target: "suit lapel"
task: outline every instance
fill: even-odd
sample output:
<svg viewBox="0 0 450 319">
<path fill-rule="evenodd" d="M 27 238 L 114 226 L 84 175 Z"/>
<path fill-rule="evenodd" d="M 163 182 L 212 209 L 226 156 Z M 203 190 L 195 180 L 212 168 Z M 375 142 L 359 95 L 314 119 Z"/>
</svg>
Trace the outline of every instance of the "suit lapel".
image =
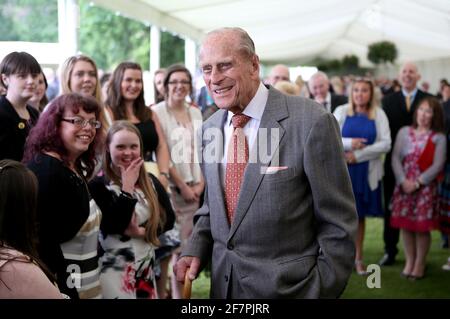
<svg viewBox="0 0 450 319">
<path fill-rule="evenodd" d="M 273 159 L 273 155 L 278 152 L 279 145 L 285 133 L 284 128 L 278 123 L 283 119 L 288 117 L 288 112 L 286 104 L 285 97 L 270 87 L 268 99 L 266 106 L 261 119 L 260 129 L 267 129 L 268 140 L 270 144 L 267 149 L 271 151 L 266 155 L 268 158 L 268 162 L 262 162 L 258 152 L 258 136 L 250 152 L 253 156 L 254 162 L 250 161 L 246 168 L 244 175 L 244 180 L 241 188 L 239 197 L 233 222 L 230 230 L 229 237 L 231 237 L 239 226 L 248 210 L 249 207 L 255 196 L 264 175 L 260 172 L 265 166 L 269 166 Z M 276 129 L 277 133 L 272 134 L 271 129 Z M 270 149 L 271 145 L 274 145 L 274 150 Z"/>
</svg>

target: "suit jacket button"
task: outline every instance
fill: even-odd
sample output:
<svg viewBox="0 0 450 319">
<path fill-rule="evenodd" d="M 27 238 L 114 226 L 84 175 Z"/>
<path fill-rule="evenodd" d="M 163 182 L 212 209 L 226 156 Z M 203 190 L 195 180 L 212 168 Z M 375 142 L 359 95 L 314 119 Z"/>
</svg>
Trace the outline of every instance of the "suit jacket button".
<svg viewBox="0 0 450 319">
<path fill-rule="evenodd" d="M 228 282 L 229 278 L 228 275 L 224 275 L 226 276 L 224 277 L 226 282 Z"/>
<path fill-rule="evenodd" d="M 234 249 L 234 245 L 232 243 L 228 243 L 227 246 L 228 250 L 233 250 Z"/>
</svg>

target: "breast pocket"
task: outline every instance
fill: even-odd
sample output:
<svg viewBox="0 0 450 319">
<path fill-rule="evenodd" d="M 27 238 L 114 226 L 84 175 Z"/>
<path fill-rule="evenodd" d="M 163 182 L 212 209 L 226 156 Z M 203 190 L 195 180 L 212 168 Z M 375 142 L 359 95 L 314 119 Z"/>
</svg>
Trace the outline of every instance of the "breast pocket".
<svg viewBox="0 0 450 319">
<path fill-rule="evenodd" d="M 269 168 L 264 171 L 262 170 L 261 174 L 264 174 L 263 181 L 271 183 L 275 182 L 279 182 L 288 181 L 292 179 L 296 178 L 296 169 L 294 168 L 290 168 L 282 169 L 275 171 L 271 171 L 269 166 Z"/>
</svg>

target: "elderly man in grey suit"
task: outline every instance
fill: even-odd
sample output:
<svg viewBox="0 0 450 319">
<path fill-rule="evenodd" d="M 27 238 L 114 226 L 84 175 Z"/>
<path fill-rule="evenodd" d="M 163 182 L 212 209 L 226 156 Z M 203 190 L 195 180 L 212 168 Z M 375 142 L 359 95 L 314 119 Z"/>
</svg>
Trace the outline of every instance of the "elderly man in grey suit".
<svg viewBox="0 0 450 319">
<path fill-rule="evenodd" d="M 338 126 L 332 114 L 317 106 L 316 102 L 299 97 L 287 96 L 270 87 L 264 87 L 259 78 L 259 59 L 255 52 L 254 43 L 247 33 L 239 28 L 223 28 L 208 33 L 200 50 L 200 63 L 206 85 L 219 110 L 203 125 L 202 154 L 202 167 L 207 184 L 204 203 L 195 216 L 195 226 L 187 246 L 174 267 L 177 280 L 184 281 L 186 273 L 192 281 L 211 259 L 211 298 L 336 298 L 343 292 L 353 267 L 355 252 L 354 238 L 357 227 L 357 216 Z M 220 160 L 211 161 L 211 144 L 219 145 Z M 243 151 L 249 153 L 248 160 L 236 160 L 236 153 Z M 217 131 L 222 133 L 223 145 L 210 136 Z M 258 149 L 269 150 L 269 155 L 262 156 Z M 243 117 L 247 119 L 239 124 L 234 119 Z M 236 139 L 244 134 L 244 143 Z"/>
</svg>

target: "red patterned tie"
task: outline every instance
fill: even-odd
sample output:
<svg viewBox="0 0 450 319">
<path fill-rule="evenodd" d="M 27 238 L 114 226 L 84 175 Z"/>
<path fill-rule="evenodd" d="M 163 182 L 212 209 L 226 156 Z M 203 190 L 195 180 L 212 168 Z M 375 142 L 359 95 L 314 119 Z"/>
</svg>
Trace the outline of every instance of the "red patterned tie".
<svg viewBox="0 0 450 319">
<path fill-rule="evenodd" d="M 225 181 L 225 201 L 228 220 L 231 226 L 234 215 L 240 191 L 242 180 L 249 156 L 249 148 L 247 140 L 245 136 L 243 128 L 252 117 L 239 113 L 232 116 L 232 124 L 234 128 L 229 144 L 228 148 Z"/>
</svg>

